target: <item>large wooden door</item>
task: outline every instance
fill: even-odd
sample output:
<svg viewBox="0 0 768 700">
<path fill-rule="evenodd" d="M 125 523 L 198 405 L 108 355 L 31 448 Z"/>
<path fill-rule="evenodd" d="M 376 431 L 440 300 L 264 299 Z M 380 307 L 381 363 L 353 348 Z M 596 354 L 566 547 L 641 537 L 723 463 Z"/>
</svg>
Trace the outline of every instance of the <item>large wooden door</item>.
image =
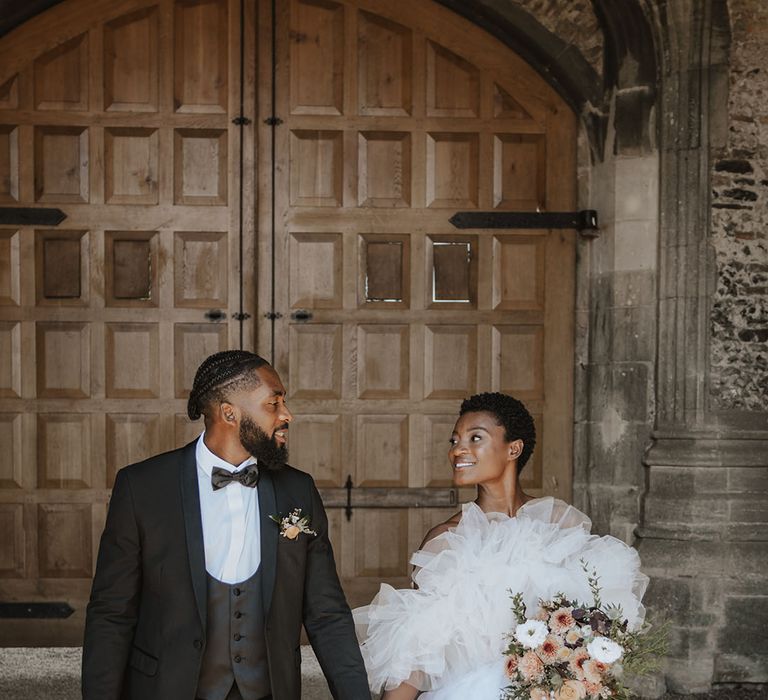
<svg viewBox="0 0 768 700">
<path fill-rule="evenodd" d="M 266 68 L 260 78 L 260 220 L 262 260 L 259 278 L 259 348 L 271 354 L 289 390 L 289 404 L 297 416 L 289 440 L 293 464 L 312 471 L 331 506 L 345 503 L 344 483 L 351 477 L 353 514 L 348 521 L 342 508 L 331 508 L 332 533 L 342 577 L 353 605 L 367 601 L 383 579 L 397 586 L 406 584 L 409 555 L 429 527 L 452 513 L 447 446 L 461 399 L 482 390 L 506 391 L 525 401 L 537 420 L 538 445 L 522 481 L 529 492 L 571 498 L 574 231 L 457 231 L 447 220 L 458 210 L 564 211 L 574 208 L 575 117 L 566 105 L 529 66 L 500 42 L 435 3 L 379 0 L 287 0 L 277 3 L 274 92 Z M 270 3 L 261 4 L 261 66 L 271 65 Z M 266 155 L 274 142 L 275 161 Z"/>
<path fill-rule="evenodd" d="M 240 127 L 231 123 L 240 112 L 240 3 L 234 0 L 74 0 L 64 2 L 0 40 L 0 204 L 60 208 L 68 217 L 58 226 L 0 226 L 0 533 L 0 602 L 64 601 L 76 610 L 68 620 L 4 620 L 0 628 L 0 645 L 79 644 L 97 546 L 116 469 L 186 442 L 201 429 L 186 419 L 186 398 L 196 367 L 205 355 L 228 347 L 253 346 L 252 326 L 231 318 L 242 309 L 254 310 L 252 201 L 245 192 L 243 238 L 239 237 Z M 245 65 L 244 102 L 253 117 L 253 61 Z M 248 149 L 253 150 L 251 131 L 245 130 Z"/>
</svg>

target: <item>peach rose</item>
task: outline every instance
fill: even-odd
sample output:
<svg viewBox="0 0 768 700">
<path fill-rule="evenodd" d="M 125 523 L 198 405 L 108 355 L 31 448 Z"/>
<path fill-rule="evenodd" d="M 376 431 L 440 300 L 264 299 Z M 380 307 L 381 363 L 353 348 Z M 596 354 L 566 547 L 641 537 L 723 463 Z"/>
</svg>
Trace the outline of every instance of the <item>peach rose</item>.
<svg viewBox="0 0 768 700">
<path fill-rule="evenodd" d="M 535 687 L 530 690 L 530 700 L 550 700 L 549 693 L 544 688 Z"/>
<path fill-rule="evenodd" d="M 299 536 L 300 530 L 298 526 L 294 525 L 290 525 L 284 530 L 283 535 L 287 538 L 292 540 Z"/>
<path fill-rule="evenodd" d="M 583 663 L 583 670 L 585 679 L 593 683 L 601 683 L 603 673 L 608 669 L 607 665 L 594 659 L 590 659 Z"/>
<path fill-rule="evenodd" d="M 556 700 L 581 700 L 586 697 L 587 691 L 583 682 L 576 680 L 567 680 L 555 694 Z"/>
<path fill-rule="evenodd" d="M 507 676 L 511 679 L 515 679 L 517 675 L 518 663 L 518 657 L 510 656 L 506 663 L 505 671 Z"/>
<path fill-rule="evenodd" d="M 527 651 L 520 660 L 519 665 L 519 671 L 523 678 L 527 682 L 533 682 L 538 680 L 543 676 L 544 666 L 537 654 L 532 651 Z"/>
<path fill-rule="evenodd" d="M 572 653 L 573 653 L 571 649 L 567 647 L 561 647 L 557 652 L 556 658 L 558 663 L 566 663 L 570 661 Z"/>
</svg>

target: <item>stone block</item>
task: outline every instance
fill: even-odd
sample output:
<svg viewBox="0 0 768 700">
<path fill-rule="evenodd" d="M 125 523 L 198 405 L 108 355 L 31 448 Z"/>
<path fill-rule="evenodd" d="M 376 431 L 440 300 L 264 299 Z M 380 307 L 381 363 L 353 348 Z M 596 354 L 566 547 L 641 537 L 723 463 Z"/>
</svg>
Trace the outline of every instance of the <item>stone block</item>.
<svg viewBox="0 0 768 700">
<path fill-rule="evenodd" d="M 751 493 L 768 494 L 768 467 L 748 467 L 744 468 L 731 468 L 727 470 L 728 487 L 728 491 L 732 493 L 743 492 Z"/>
<path fill-rule="evenodd" d="M 658 209 L 659 173 L 659 158 L 656 154 L 639 157 L 618 157 L 615 162 L 615 201 L 616 221 L 649 221 L 653 220 Z"/>
<path fill-rule="evenodd" d="M 656 221 L 631 221 L 617 221 L 614 227 L 614 269 L 618 272 L 645 271 L 655 271 L 658 266 L 658 254 L 657 250 L 658 234 L 658 225 Z"/>
<path fill-rule="evenodd" d="M 590 404 L 593 413 L 588 417 L 594 421 L 601 422 L 613 420 L 620 420 L 624 422 L 634 422 L 647 423 L 651 412 L 651 381 L 652 367 L 644 363 L 627 363 L 616 364 L 590 364 L 583 369 L 587 373 Z"/>
<path fill-rule="evenodd" d="M 706 533 L 721 532 L 724 525 L 730 520 L 730 509 L 728 503 L 715 494 L 705 495 L 682 494 L 680 498 L 673 495 L 666 497 L 656 493 L 647 497 L 645 503 L 645 522 L 660 526 L 669 527 L 678 526 L 681 531 Z"/>
<path fill-rule="evenodd" d="M 641 460 L 642 452 L 649 439 L 650 428 L 643 424 L 631 423 L 622 419 L 618 412 L 608 407 L 600 422 L 590 423 L 588 428 L 590 453 L 589 466 L 589 477 L 591 482 L 606 485 L 614 485 L 622 487 L 638 487 L 643 483 L 644 471 Z"/>
<path fill-rule="evenodd" d="M 593 319 L 590 358 L 592 362 L 602 363 L 611 362 L 644 362 L 653 363 L 655 359 L 656 310 L 654 305 L 623 307 L 606 307 L 595 304 L 593 308 Z M 600 288 L 599 292 L 602 300 L 610 292 Z"/>
<path fill-rule="evenodd" d="M 728 653 L 715 654 L 714 661 L 713 683 L 750 683 L 761 684 L 768 683 L 768 660 L 766 656 L 748 655 L 740 655 Z"/>
<path fill-rule="evenodd" d="M 705 645 L 698 648 L 694 647 L 697 651 L 690 657 L 679 658 L 669 657 L 666 669 L 666 683 L 669 691 L 682 694 L 704 693 L 710 689 L 714 668 L 714 661 L 711 653 L 707 653 L 707 647 Z"/>
<path fill-rule="evenodd" d="M 673 467 L 655 466 L 652 468 L 648 469 L 648 495 L 676 495 L 684 497 L 694 492 L 695 477 L 695 473 L 694 469 L 682 467 Z"/>
<path fill-rule="evenodd" d="M 655 272 L 648 270 L 641 271 L 617 271 L 614 276 L 613 288 L 614 292 L 613 305 L 617 307 L 630 306 L 640 306 L 654 304 L 656 300 L 656 294 L 657 276 Z"/>
<path fill-rule="evenodd" d="M 645 700 L 655 700 L 664 697 L 666 690 L 666 681 L 662 672 L 639 677 L 632 677 L 627 679 L 627 684 L 634 695 Z"/>
<path fill-rule="evenodd" d="M 768 661 L 768 636 L 765 631 L 768 627 L 768 594 L 760 596 L 746 597 L 726 597 L 725 604 L 724 625 L 719 631 L 717 639 L 717 649 L 727 653 L 748 657 L 761 657 Z"/>
<path fill-rule="evenodd" d="M 728 523 L 724 530 L 723 536 L 730 541 L 751 541 L 768 542 L 768 524 L 764 523 L 751 524 L 733 523 Z"/>
</svg>

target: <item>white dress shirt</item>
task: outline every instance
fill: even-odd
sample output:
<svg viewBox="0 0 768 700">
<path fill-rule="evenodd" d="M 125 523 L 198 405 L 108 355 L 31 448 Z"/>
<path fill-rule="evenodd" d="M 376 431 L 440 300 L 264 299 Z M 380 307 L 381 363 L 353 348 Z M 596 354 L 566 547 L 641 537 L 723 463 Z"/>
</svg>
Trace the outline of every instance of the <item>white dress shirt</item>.
<svg viewBox="0 0 768 700">
<path fill-rule="evenodd" d="M 239 583 L 251 577 L 259 567 L 261 560 L 258 487 L 250 488 L 234 482 L 214 492 L 211 482 L 212 469 L 216 466 L 231 472 L 238 472 L 247 465 L 257 462 L 252 456 L 237 467 L 210 452 L 204 441 L 205 431 L 199 437 L 196 448 L 196 456 L 206 569 L 209 574 L 220 581 L 229 584 Z"/>
</svg>

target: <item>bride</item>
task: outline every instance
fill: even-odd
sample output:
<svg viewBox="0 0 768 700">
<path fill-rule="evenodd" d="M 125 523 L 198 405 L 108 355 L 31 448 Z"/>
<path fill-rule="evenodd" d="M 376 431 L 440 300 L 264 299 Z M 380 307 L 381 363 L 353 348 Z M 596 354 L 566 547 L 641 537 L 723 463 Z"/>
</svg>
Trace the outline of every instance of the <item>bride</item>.
<svg viewBox="0 0 768 700">
<path fill-rule="evenodd" d="M 370 605 L 353 611 L 371 686 L 376 693 L 384 689 L 383 700 L 500 700 L 501 690 L 510 684 L 505 675 L 506 636 L 514 627 L 509 591 L 521 592 L 529 612 L 537 611 L 539 598 L 547 600 L 562 592 L 570 600 L 592 602 L 586 569 L 599 572 L 602 603 L 620 605 L 632 630 L 641 624 L 645 613 L 641 600 L 649 579 L 639 571 L 638 553 L 619 540 L 590 534 L 591 522 L 582 512 L 554 498 L 533 498 L 520 489 L 519 473 L 534 451 L 535 431 L 532 417 L 520 401 L 501 393 L 484 393 L 463 401 L 452 435 L 448 454 L 456 487 L 477 486 L 477 500 L 463 505 L 462 511 L 431 530 L 412 557 L 414 589 L 397 590 L 384 583 Z"/>
</svg>

